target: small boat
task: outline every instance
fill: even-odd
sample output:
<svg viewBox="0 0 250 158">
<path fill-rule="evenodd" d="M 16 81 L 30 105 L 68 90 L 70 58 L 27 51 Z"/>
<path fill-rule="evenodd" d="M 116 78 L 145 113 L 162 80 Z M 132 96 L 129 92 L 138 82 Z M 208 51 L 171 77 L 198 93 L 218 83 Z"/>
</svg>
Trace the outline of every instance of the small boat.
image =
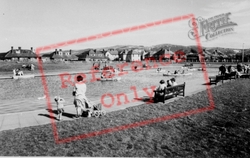
<svg viewBox="0 0 250 158">
<path fill-rule="evenodd" d="M 186 73 L 182 74 L 163 74 L 163 76 L 183 76 L 192 75 L 192 73 Z"/>
<path fill-rule="evenodd" d="M 34 78 L 36 76 L 34 75 L 22 75 L 20 76 L 12 76 L 13 79 L 21 79 Z"/>
<path fill-rule="evenodd" d="M 159 70 L 156 70 L 156 72 L 161 73 L 162 72 L 166 72 L 166 70 L 161 70 L 163 69 Z"/>
<path fill-rule="evenodd" d="M 117 81 L 121 80 L 121 77 L 116 77 L 112 78 L 97 78 L 97 81 Z"/>
</svg>

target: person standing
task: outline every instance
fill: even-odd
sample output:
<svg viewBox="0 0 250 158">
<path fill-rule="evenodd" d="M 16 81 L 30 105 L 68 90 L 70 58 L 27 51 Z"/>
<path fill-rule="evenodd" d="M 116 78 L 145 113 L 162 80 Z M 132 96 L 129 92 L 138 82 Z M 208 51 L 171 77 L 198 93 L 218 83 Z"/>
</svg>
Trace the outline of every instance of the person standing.
<svg viewBox="0 0 250 158">
<path fill-rule="evenodd" d="M 226 68 L 224 64 L 222 64 L 219 68 L 219 73 L 221 73 L 221 75 L 225 75 L 226 73 Z"/>
<path fill-rule="evenodd" d="M 239 72 L 242 72 L 242 64 L 240 63 L 238 63 L 236 68 L 237 68 L 238 73 Z"/>
<path fill-rule="evenodd" d="M 87 87 L 85 83 L 84 81 L 83 83 L 83 78 L 80 74 L 78 77 L 77 75 L 77 83 L 75 83 L 75 85 L 73 89 L 74 103 L 74 104 L 76 108 L 76 118 L 79 118 L 82 114 L 83 111 L 88 109 L 91 108 L 92 108 L 91 105 L 88 100 L 85 93 L 86 93 Z M 90 112 L 89 115 L 90 117 Z"/>
</svg>

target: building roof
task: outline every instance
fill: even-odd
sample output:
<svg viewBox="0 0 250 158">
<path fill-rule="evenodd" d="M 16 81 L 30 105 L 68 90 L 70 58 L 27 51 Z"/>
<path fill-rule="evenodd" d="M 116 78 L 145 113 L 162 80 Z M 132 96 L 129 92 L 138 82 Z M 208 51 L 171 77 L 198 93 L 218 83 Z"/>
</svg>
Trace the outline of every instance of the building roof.
<svg viewBox="0 0 250 158">
<path fill-rule="evenodd" d="M 5 51 L 4 53 L 0 53 L 0 59 L 5 59 L 5 55 L 7 54 Z"/>
<path fill-rule="evenodd" d="M 116 50 L 112 50 L 108 51 L 111 55 L 118 55 L 120 53 Z"/>
<path fill-rule="evenodd" d="M 62 51 L 60 52 L 63 54 L 59 55 L 61 54 L 57 54 L 61 51 L 56 50 L 55 51 L 48 53 L 42 55 L 42 57 L 46 57 L 54 59 L 60 59 L 73 60 L 77 60 L 78 58 L 79 57 L 71 53 L 70 50 Z M 69 53 L 71 54 L 68 54 Z"/>
<path fill-rule="evenodd" d="M 21 57 L 25 58 L 34 57 L 34 58 L 38 56 L 38 55 L 31 50 L 25 49 L 13 49 L 11 50 L 10 50 L 6 53 L 5 58 L 14 58 Z"/>
</svg>

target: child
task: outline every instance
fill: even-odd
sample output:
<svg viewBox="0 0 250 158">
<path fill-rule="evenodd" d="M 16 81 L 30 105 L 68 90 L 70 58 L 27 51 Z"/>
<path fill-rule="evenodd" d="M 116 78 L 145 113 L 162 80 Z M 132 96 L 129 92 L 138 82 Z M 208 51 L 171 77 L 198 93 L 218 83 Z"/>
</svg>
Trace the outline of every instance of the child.
<svg viewBox="0 0 250 158">
<path fill-rule="evenodd" d="M 64 111 L 64 104 L 65 100 L 59 96 L 56 96 L 54 99 L 57 104 L 57 108 L 58 118 L 59 122 L 61 120 L 62 114 Z"/>
</svg>

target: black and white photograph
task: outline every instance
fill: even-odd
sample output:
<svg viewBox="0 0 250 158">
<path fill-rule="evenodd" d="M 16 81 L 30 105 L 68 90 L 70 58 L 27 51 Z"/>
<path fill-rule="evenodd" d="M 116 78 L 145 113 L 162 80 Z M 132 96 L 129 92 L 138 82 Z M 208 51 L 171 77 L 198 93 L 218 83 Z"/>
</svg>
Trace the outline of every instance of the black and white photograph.
<svg viewBox="0 0 250 158">
<path fill-rule="evenodd" d="M 213 158 L 217 157 L 226 158 L 250 158 L 250 152 L 250 0 L 104 0 L 0 0 L 0 146 L 0 157 L 34 157 L 38 156 L 55 157 L 168 157 Z"/>
</svg>

